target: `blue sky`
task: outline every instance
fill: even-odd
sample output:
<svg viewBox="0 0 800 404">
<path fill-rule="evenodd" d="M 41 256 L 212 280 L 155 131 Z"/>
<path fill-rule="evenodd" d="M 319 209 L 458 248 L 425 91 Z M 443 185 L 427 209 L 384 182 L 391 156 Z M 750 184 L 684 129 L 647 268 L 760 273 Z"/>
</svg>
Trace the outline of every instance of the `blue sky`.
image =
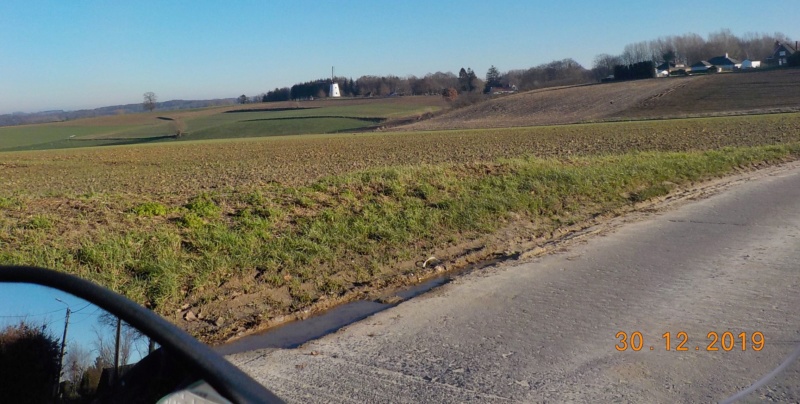
<svg viewBox="0 0 800 404">
<path fill-rule="evenodd" d="M 457 71 L 462 67 L 471 67 L 482 77 L 491 64 L 502 70 L 525 68 L 570 56 L 588 68 L 597 53 L 621 54 L 625 44 L 690 31 L 704 36 L 725 27 L 738 35 L 748 32 L 781 32 L 795 39 L 799 38 L 797 0 L 727 0 L 723 2 L 683 1 L 656 2 L 623 0 L 606 2 L 569 0 L 551 1 L 431 1 L 407 0 L 400 2 L 356 1 L 130 1 L 67 1 L 5 0 L 0 3 L 0 113 L 57 109 L 69 110 L 141 102 L 143 92 L 154 91 L 160 100 L 221 98 L 255 94 L 294 83 L 328 76 L 333 65 L 338 75 L 356 78 L 366 74 L 422 75 L 437 71 Z"/>
<path fill-rule="evenodd" d="M 108 333 L 106 329 L 98 325 L 99 317 L 104 311 L 75 296 L 47 287 L 30 284 L 0 283 L 0 328 L 9 325 L 17 325 L 21 320 L 38 326 L 43 324 L 47 324 L 47 330 L 60 342 L 64 329 L 66 309 L 68 305 L 73 313 L 71 314 L 67 338 L 68 343 L 75 341 L 90 349 L 96 338 L 95 329 Z M 55 300 L 61 299 L 64 303 Z"/>
<path fill-rule="evenodd" d="M 89 360 L 93 361 L 97 354 L 97 332 L 101 333 L 108 343 L 113 342 L 114 332 L 114 327 L 101 323 L 100 318 L 106 312 L 97 306 L 75 296 L 53 288 L 38 285 L 21 283 L 0 283 L 0 329 L 10 325 L 17 325 L 21 321 L 38 326 L 43 324 L 47 326 L 46 330 L 60 343 L 64 331 L 66 308 L 70 307 L 71 313 L 67 330 L 67 353 L 71 343 L 78 343 L 91 354 Z M 142 352 L 146 352 L 146 340 L 140 340 L 133 348 L 130 359 L 135 362 L 141 358 Z"/>
</svg>

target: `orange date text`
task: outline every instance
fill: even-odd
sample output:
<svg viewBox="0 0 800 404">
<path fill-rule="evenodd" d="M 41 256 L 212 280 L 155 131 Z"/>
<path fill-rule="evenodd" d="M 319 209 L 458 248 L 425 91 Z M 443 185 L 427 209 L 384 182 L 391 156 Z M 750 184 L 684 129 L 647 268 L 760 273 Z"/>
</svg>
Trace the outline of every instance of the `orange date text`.
<svg viewBox="0 0 800 404">
<path fill-rule="evenodd" d="M 689 332 L 681 331 L 675 333 L 669 332 L 662 333 L 660 340 L 650 337 L 646 340 L 645 336 L 639 331 L 628 332 L 618 331 L 615 336 L 617 342 L 615 346 L 616 350 L 621 352 L 628 351 L 653 351 L 657 349 L 661 350 L 682 352 L 683 351 L 721 351 L 728 352 L 736 350 L 747 351 L 747 350 L 760 351 L 764 348 L 765 338 L 763 332 L 757 331 L 751 333 L 745 332 L 736 333 L 731 331 L 718 332 L 714 331 L 708 332 L 704 338 L 690 338 Z"/>
</svg>

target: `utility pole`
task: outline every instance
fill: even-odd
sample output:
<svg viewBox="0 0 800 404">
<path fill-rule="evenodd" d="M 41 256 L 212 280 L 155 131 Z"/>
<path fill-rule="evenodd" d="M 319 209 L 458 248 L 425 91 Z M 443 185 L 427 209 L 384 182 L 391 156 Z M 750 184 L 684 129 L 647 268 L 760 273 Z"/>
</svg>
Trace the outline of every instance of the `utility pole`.
<svg viewBox="0 0 800 404">
<path fill-rule="evenodd" d="M 61 343 L 61 348 L 60 352 L 59 361 L 58 372 L 56 377 L 55 396 L 56 401 L 60 401 L 61 389 L 61 380 L 63 365 L 63 360 L 65 352 L 65 344 L 66 340 L 70 314 L 71 310 L 68 304 L 57 298 L 56 300 L 66 305 L 67 305 L 64 330 Z"/>
<path fill-rule="evenodd" d="M 117 382 L 119 377 L 118 373 L 119 367 L 120 345 L 121 324 L 121 320 L 118 316 L 117 318 L 115 344 L 114 368 L 112 382 L 112 386 L 115 386 Z"/>
</svg>

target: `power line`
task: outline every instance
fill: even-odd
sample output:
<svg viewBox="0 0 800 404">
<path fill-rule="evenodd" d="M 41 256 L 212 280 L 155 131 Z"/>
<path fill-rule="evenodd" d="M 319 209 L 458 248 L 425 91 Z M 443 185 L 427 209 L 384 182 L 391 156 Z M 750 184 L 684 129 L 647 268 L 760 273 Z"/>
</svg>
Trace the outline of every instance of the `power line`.
<svg viewBox="0 0 800 404">
<path fill-rule="evenodd" d="M 0 318 L 22 318 L 40 316 L 44 315 L 51 314 L 63 311 L 65 309 L 59 309 L 48 312 L 36 314 L 16 315 L 8 315 L 0 316 Z"/>
<path fill-rule="evenodd" d="M 59 309 L 55 310 L 42 313 L 34 314 L 17 314 L 2 316 L 0 318 L 21 318 L 34 317 L 43 316 L 64 311 L 64 309 Z M 77 310 L 72 312 L 74 314 L 79 312 L 83 310 L 92 305 L 91 303 L 86 303 L 86 305 Z M 97 312 L 97 310 L 94 311 Z"/>
<path fill-rule="evenodd" d="M 93 304 L 91 303 L 87 303 L 85 306 L 80 309 L 76 310 L 77 311 L 72 311 L 72 314 L 78 313 L 83 310 L 87 308 L 89 306 Z"/>
<path fill-rule="evenodd" d="M 0 316 L 0 318 L 21 318 L 34 317 L 46 315 L 55 313 L 63 311 L 65 309 L 57 309 L 52 311 L 41 313 L 35 314 L 13 315 L 4 315 Z M 78 310 L 73 312 L 73 314 L 77 312 L 79 312 L 85 309 L 89 306 L 93 304 L 88 302 L 85 306 Z"/>
</svg>

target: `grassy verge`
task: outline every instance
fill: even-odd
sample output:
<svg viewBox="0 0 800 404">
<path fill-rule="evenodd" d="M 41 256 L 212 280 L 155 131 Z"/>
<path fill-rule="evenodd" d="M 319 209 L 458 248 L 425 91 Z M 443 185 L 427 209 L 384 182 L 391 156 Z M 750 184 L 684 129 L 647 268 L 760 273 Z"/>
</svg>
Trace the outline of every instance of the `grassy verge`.
<svg viewBox="0 0 800 404">
<path fill-rule="evenodd" d="M 733 148 L 701 152 L 649 152 L 557 159 L 526 158 L 500 160 L 488 163 L 430 165 L 378 169 L 322 179 L 304 187 L 291 187 L 275 183 L 242 193 L 235 190 L 200 194 L 181 205 L 104 194 L 75 197 L 65 205 L 75 207 L 65 211 L 62 202 L 52 203 L 45 198 L 7 198 L 0 200 L 0 263 L 36 265 L 60 269 L 103 284 L 163 314 L 173 313 L 186 302 L 198 308 L 226 298 L 226 293 L 263 296 L 251 309 L 272 315 L 304 309 L 324 298 L 339 296 L 360 285 L 402 274 L 399 263 L 417 259 L 449 246 L 481 237 L 519 219 L 536 225 L 530 237 L 538 237 L 556 229 L 629 204 L 668 193 L 674 186 L 730 173 L 738 168 L 764 162 L 775 163 L 800 155 L 800 143 L 773 146 Z"/>
</svg>

